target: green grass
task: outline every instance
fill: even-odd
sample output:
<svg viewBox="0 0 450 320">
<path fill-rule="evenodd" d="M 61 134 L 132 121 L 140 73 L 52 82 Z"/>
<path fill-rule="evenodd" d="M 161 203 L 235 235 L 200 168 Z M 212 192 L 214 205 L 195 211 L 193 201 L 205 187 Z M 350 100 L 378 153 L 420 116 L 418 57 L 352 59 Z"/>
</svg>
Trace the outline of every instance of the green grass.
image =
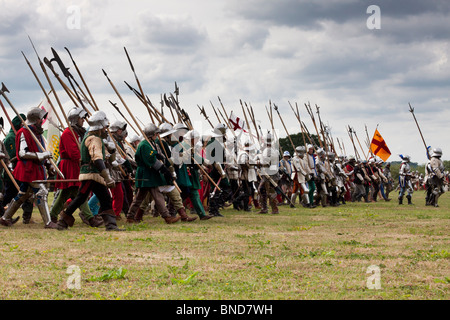
<svg viewBox="0 0 450 320">
<path fill-rule="evenodd" d="M 145 215 L 143 224 L 135 225 L 118 224 L 126 228 L 127 232 L 106 232 L 103 228 L 95 229 L 84 225 L 77 215 L 74 227 L 66 231 L 44 230 L 38 211 L 34 210 L 33 217 L 37 224 L 25 225 L 20 221 L 10 228 L 0 227 L 0 284 L 4 299 L 87 299 L 91 300 L 140 299 L 198 300 L 221 299 L 259 300 L 344 299 L 423 299 L 450 299 L 450 195 L 444 194 L 440 199 L 440 208 L 424 206 L 424 192 L 416 192 L 413 197 L 414 206 L 399 206 L 396 201 L 371 203 L 349 203 L 345 206 L 309 209 L 280 206 L 280 215 L 260 214 L 229 209 L 222 211 L 225 217 L 187 223 L 168 225 L 161 219 Z M 377 265 L 380 271 L 381 289 L 367 288 L 367 267 Z M 77 266 L 80 271 L 80 289 L 70 289 L 67 281 L 71 275 L 67 273 L 69 266 Z"/>
</svg>

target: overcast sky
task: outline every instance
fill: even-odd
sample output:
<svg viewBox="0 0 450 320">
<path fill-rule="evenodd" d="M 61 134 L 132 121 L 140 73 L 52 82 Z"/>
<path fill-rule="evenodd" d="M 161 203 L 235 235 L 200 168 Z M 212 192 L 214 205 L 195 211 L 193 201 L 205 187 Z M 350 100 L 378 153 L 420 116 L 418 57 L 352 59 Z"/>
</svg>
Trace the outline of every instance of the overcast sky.
<svg viewBox="0 0 450 320">
<path fill-rule="evenodd" d="M 303 120 L 311 133 L 315 130 L 304 106 L 307 102 L 320 107 L 322 120 L 331 127 L 333 137 L 343 141 L 347 154 L 354 153 L 345 126 L 352 125 L 365 149 L 365 124 L 372 139 L 376 125 L 392 153 L 390 161 L 400 160 L 398 154 L 409 154 L 414 162 L 424 163 L 426 159 L 424 145 L 407 103 L 412 104 L 427 145 L 443 148 L 443 160 L 450 159 L 449 99 L 450 71 L 449 57 L 450 21 L 450 2 L 445 0 L 423 1 L 407 0 L 373 1 L 339 0 L 326 1 L 300 0 L 234 0 L 220 1 L 208 0 L 124 1 L 0 0 L 0 79 L 11 92 L 8 96 L 18 110 L 24 112 L 43 98 L 43 94 L 20 51 L 26 55 L 45 87 L 49 88 L 28 38 L 32 39 L 41 58 L 52 58 L 51 47 L 56 50 L 76 78 L 77 74 L 64 47 L 69 49 L 97 102 L 113 121 L 121 118 L 107 100 L 122 104 L 102 72 L 103 68 L 137 118 L 146 123 L 150 120 L 146 109 L 125 85 L 124 81 L 138 88 L 124 51 L 126 47 L 144 90 L 154 104 L 159 105 L 160 94 L 173 92 L 175 80 L 180 88 L 180 104 L 203 131 L 211 129 L 198 110 L 197 105 L 204 106 L 214 123 L 215 118 L 210 103 L 219 107 L 218 96 L 229 112 L 242 116 L 240 100 L 252 105 L 263 129 L 270 127 L 265 107 L 271 102 L 277 104 L 290 134 L 299 132 L 298 122 L 288 105 L 297 103 Z M 67 97 L 52 74 L 51 81 L 66 106 L 71 107 Z M 281 136 L 287 135 L 275 111 L 274 120 Z M 376 11 L 366 11 L 371 4 L 380 7 L 379 20 Z M 13 110 L 2 100 L 12 115 Z"/>
</svg>

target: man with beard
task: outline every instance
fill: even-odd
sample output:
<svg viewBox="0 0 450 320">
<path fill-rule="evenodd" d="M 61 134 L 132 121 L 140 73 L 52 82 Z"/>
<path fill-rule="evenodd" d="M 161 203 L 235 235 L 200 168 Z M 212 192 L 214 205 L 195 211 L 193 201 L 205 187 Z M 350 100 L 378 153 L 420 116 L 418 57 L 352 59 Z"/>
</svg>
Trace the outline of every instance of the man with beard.
<svg viewBox="0 0 450 320">
<path fill-rule="evenodd" d="M 57 227 L 55 223 L 51 221 L 47 202 L 48 190 L 43 183 L 36 183 L 32 181 L 46 179 L 48 173 L 49 177 L 54 174 L 54 169 L 48 159 L 51 159 L 51 152 L 41 149 L 34 139 L 33 136 L 39 141 L 42 147 L 45 147 L 42 135 L 43 131 L 42 125 L 47 116 L 47 112 L 39 107 L 32 107 L 27 114 L 27 127 L 22 127 L 17 133 L 15 141 L 16 149 L 17 164 L 13 172 L 14 177 L 20 186 L 20 190 L 16 197 L 9 203 L 8 208 L 0 220 L 0 223 L 5 226 L 11 226 L 13 223 L 12 217 L 25 201 L 29 199 L 34 195 L 37 207 L 43 220 L 45 228 L 56 229 Z"/>
<path fill-rule="evenodd" d="M 83 124 L 88 115 L 86 111 L 80 107 L 75 107 L 69 111 L 68 118 L 72 131 L 68 126 L 61 135 L 59 145 L 60 157 L 59 168 L 66 179 L 78 179 L 80 172 L 80 165 L 81 155 L 79 145 L 83 139 L 86 132 Z M 60 212 L 62 211 L 67 200 L 75 198 L 81 183 L 79 182 L 57 182 L 54 188 L 60 190 L 56 199 L 50 212 L 51 219 L 56 223 Z M 94 217 L 86 201 L 80 207 L 80 218 L 92 227 L 98 227 L 104 222 Z M 61 180 L 58 176 L 57 180 Z"/>
</svg>

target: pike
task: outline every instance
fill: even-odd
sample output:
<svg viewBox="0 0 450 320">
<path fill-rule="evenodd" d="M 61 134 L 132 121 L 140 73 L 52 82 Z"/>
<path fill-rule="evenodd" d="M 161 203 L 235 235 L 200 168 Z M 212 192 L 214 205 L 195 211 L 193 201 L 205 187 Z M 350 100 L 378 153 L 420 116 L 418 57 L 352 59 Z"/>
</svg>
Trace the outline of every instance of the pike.
<svg viewBox="0 0 450 320">
<path fill-rule="evenodd" d="M 320 136 L 315 119 L 315 118 L 310 105 L 308 101 L 308 106 L 306 103 L 304 104 L 308 113 L 310 116 L 316 131 L 319 142 L 320 147 L 323 148 L 324 148 L 323 144 L 320 138 Z"/>
<path fill-rule="evenodd" d="M 291 145 L 293 149 L 293 152 L 295 152 L 295 146 L 289 133 L 282 118 L 277 105 L 276 106 L 274 102 L 274 108 L 278 115 L 283 126 L 290 141 Z"/>
<path fill-rule="evenodd" d="M 222 122 L 219 117 L 215 108 L 212 102 L 210 100 L 210 103 L 215 114 L 218 121 L 218 123 L 222 123 Z"/>
<path fill-rule="evenodd" d="M 254 137 L 251 130 L 251 127 L 248 120 L 247 115 L 246 113 L 243 105 L 242 100 L 240 100 L 241 107 L 243 112 L 244 116 L 249 132 L 249 134 L 253 142 L 254 142 Z"/>
<path fill-rule="evenodd" d="M 250 104 L 250 109 L 249 107 L 246 102 L 245 105 L 250 118 L 255 128 L 256 133 L 258 141 L 260 141 L 260 135 L 257 127 L 256 122 L 253 111 L 253 109 Z"/>
<path fill-rule="evenodd" d="M 296 105 L 296 110 L 298 111 L 295 111 L 289 100 L 288 102 L 293 112 L 299 123 L 301 129 L 302 137 L 304 144 L 306 150 L 306 148 L 307 143 L 306 142 L 304 129 L 301 121 L 299 112 L 297 102 Z"/>
<path fill-rule="evenodd" d="M 5 108 L 3 103 L 0 98 L 0 105 L 7 118 L 12 130 L 14 131 L 14 134 L 17 134 L 17 131 L 13 125 L 13 124 Z"/>
<path fill-rule="evenodd" d="M 158 119 L 155 113 L 151 110 L 148 104 L 148 103 L 139 91 L 138 91 L 125 81 L 124 82 L 127 86 L 145 106 L 150 116 L 152 122 L 154 123 L 153 115 L 156 119 L 157 118 L 159 123 L 161 123 L 160 119 Z"/>
<path fill-rule="evenodd" d="M 109 77 L 104 69 L 102 69 L 103 72 L 108 81 L 115 92 L 118 96 L 124 106 L 130 115 L 133 120 L 136 124 L 138 128 L 141 133 L 142 137 L 151 145 L 151 144 L 148 137 L 145 135 L 143 130 L 140 126 L 133 114 L 131 112 L 127 105 L 117 90 L 117 89 Z M 175 181 L 173 181 L 174 185 L 181 194 L 181 190 Z M 163 148 L 167 159 L 168 159 L 167 154 L 164 148 Z"/>
<path fill-rule="evenodd" d="M 203 106 L 201 108 L 197 103 L 197 107 L 198 107 L 200 111 L 200 115 L 201 113 L 213 129 L 214 127 L 206 113 L 206 112 Z"/>
<path fill-rule="evenodd" d="M 62 183 L 67 182 L 65 183 L 72 182 L 81 182 L 85 180 L 75 179 L 65 179 L 63 180 L 35 180 L 31 182 L 36 183 Z M 148 179 L 121 179 L 121 181 L 148 181 Z"/>
<path fill-rule="evenodd" d="M 142 98 L 143 96 L 143 101 L 145 105 L 146 105 L 149 112 L 150 117 L 152 122 L 154 123 L 154 121 L 152 113 L 149 111 L 149 107 L 147 103 L 144 98 L 144 96 L 145 96 L 141 85 L 139 80 L 137 76 L 133 65 L 131 61 L 131 59 L 127 51 L 126 47 L 124 47 L 124 50 L 126 54 L 127 58 L 133 73 L 135 77 L 136 82 L 140 91 Z"/>
<path fill-rule="evenodd" d="M 45 96 L 57 118 L 58 118 L 59 123 L 61 124 L 64 122 L 62 122 L 47 93 L 37 75 L 23 52 L 24 51 L 21 51 L 29 67 L 32 72 Z M 32 41 L 30 37 L 28 36 L 29 40 L 38 59 L 39 64 L 50 86 L 51 90 L 53 93 L 58 102 L 59 102 L 57 95 L 52 84 L 43 64 Z"/>
<path fill-rule="evenodd" d="M 110 99 L 109 101 L 110 103 L 115 109 L 122 117 L 127 123 L 135 132 L 135 133 L 139 135 L 139 133 L 135 128 L 128 120 L 123 114 L 119 108 L 117 107 L 117 103 L 113 103 Z"/>
<path fill-rule="evenodd" d="M 179 109 L 182 116 L 185 124 L 192 129 L 193 128 L 192 123 L 189 116 L 185 110 L 180 107 L 178 102 L 174 97 L 172 93 L 170 93 L 170 97 L 174 105 Z"/>
<path fill-rule="evenodd" d="M 352 132 L 352 128 L 348 125 L 348 128 L 346 127 L 348 133 L 354 149 L 356 159 L 360 159 L 359 154 L 357 151 L 353 138 Z"/>
<path fill-rule="evenodd" d="M 173 123 L 176 123 L 175 117 L 172 109 L 170 106 L 167 106 L 170 112 L 172 117 Z M 161 96 L 161 109 L 162 109 L 164 104 L 165 104 L 162 93 Z"/>
<path fill-rule="evenodd" d="M 67 47 L 64 47 L 66 51 L 67 51 L 72 62 L 75 67 L 78 74 L 81 80 L 89 95 L 91 100 L 94 104 L 95 106 L 94 110 L 99 110 L 98 106 L 87 85 L 82 75 L 69 50 Z"/>
<path fill-rule="evenodd" d="M 74 137 L 77 144 L 80 149 L 80 145 L 77 138 L 75 133 L 65 113 L 61 103 L 57 94 L 50 79 L 40 58 L 30 38 L 30 42 L 32 43 L 33 47 L 39 61 L 39 63 L 44 74 L 56 99 L 62 113 L 68 125 L 69 129 Z M 24 57 L 29 67 L 36 79 L 38 83 L 53 111 L 58 119 L 59 122 L 62 126 L 62 122 L 55 108 L 42 84 L 30 63 L 24 53 L 22 51 L 22 54 Z"/>
<path fill-rule="evenodd" d="M 53 54 L 53 58 L 49 60 L 49 64 L 47 61 L 46 63 L 47 65 L 51 64 L 51 62 L 55 61 L 59 66 L 64 76 L 68 79 L 69 83 L 72 88 L 75 95 L 81 106 L 85 109 L 87 109 L 86 108 L 73 83 L 81 90 L 81 89 L 77 82 L 74 78 L 72 74 L 68 71 L 69 69 L 64 64 L 58 54 L 54 48 L 50 48 Z"/>
<path fill-rule="evenodd" d="M 0 91 L 0 93 L 5 99 L 6 100 L 22 123 L 27 129 L 30 133 L 33 139 L 41 150 L 45 150 L 41 143 L 34 133 L 20 115 L 16 108 L 13 105 L 5 93 L 6 92 L 10 92 L 7 88 L 3 82 L 2 83 L 2 87 Z M 52 165 L 59 176 L 64 179 L 65 178 L 64 176 L 52 158 L 48 158 L 49 161 Z"/>
<path fill-rule="evenodd" d="M 429 159 L 431 158 L 429 152 L 428 148 L 426 144 L 420 128 L 417 120 L 414 113 L 414 108 L 412 108 L 410 103 L 408 103 L 409 105 L 409 110 L 412 114 L 418 129 L 422 140 L 426 150 L 427 154 L 427 158 Z"/>
</svg>

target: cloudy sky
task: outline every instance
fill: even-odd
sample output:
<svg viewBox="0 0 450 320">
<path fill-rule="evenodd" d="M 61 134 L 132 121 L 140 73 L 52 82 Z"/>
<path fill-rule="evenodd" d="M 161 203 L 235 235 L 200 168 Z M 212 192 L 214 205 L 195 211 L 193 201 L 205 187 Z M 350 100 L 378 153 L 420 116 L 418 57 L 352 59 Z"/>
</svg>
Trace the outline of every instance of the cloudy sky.
<svg viewBox="0 0 450 320">
<path fill-rule="evenodd" d="M 242 116 L 240 100 L 252 105 L 263 129 L 270 127 L 265 107 L 271 102 L 277 105 L 289 132 L 299 132 L 298 123 L 289 105 L 297 103 L 302 117 L 310 132 L 316 132 L 303 104 L 309 102 L 320 107 L 322 120 L 331 127 L 333 137 L 342 141 L 348 155 L 352 148 L 346 129 L 347 124 L 354 128 L 365 149 L 365 125 L 371 139 L 377 125 L 392 153 L 390 161 L 399 161 L 398 154 L 409 154 L 415 162 L 424 163 L 426 159 L 424 146 L 408 105 L 412 104 L 427 145 L 443 148 L 444 160 L 450 159 L 449 129 L 450 41 L 450 2 L 445 0 L 417 1 L 396 0 L 374 1 L 339 0 L 322 1 L 304 0 L 229 0 L 225 1 L 211 0 L 122 1 L 0 0 L 0 79 L 11 92 L 8 96 L 18 110 L 25 112 L 44 97 L 21 52 L 28 58 L 45 87 L 49 88 L 28 38 L 32 39 L 41 58 L 52 57 L 51 48 L 55 49 L 80 83 L 65 47 L 69 49 L 97 102 L 113 121 L 121 118 L 107 100 L 122 104 L 102 72 L 103 68 L 137 118 L 145 123 L 150 120 L 146 109 L 126 86 L 124 81 L 138 88 L 124 51 L 126 46 L 144 91 L 155 105 L 159 105 L 161 94 L 173 92 L 175 80 L 180 88 L 180 103 L 204 132 L 211 128 L 199 113 L 197 105 L 204 106 L 211 119 L 216 120 L 210 105 L 219 106 L 219 96 L 228 111 Z M 70 107 L 70 102 L 52 74 L 52 82 L 65 106 Z M 283 127 L 274 111 L 274 120 L 281 136 L 286 136 Z M 377 5 L 380 12 L 368 10 L 369 5 Z"/>
</svg>

